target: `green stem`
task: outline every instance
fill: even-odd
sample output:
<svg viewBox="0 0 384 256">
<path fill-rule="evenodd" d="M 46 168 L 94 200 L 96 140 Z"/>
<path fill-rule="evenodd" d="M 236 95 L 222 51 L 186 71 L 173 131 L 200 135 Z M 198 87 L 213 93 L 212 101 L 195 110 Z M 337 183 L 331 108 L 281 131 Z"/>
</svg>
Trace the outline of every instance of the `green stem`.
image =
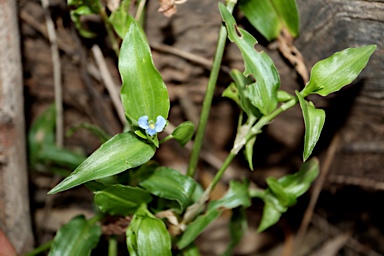
<svg viewBox="0 0 384 256">
<path fill-rule="evenodd" d="M 117 240 L 115 236 L 111 236 L 110 238 L 109 236 L 108 245 L 108 256 L 115 256 L 119 255 L 117 253 Z"/>
<path fill-rule="evenodd" d="M 38 255 L 50 249 L 51 246 L 53 242 L 53 240 L 50 241 L 38 247 L 32 251 L 26 254 L 25 256 L 33 256 Z"/>
<path fill-rule="evenodd" d="M 161 139 L 159 143 L 162 144 L 172 139 L 173 137 L 173 135 L 169 135 L 167 136 L 162 139 Z"/>
<path fill-rule="evenodd" d="M 270 114 L 266 116 L 264 116 L 252 127 L 250 132 L 245 136 L 244 144 L 241 147 L 241 148 L 253 137 L 257 134 L 260 133 L 261 129 L 266 125 L 278 115 L 297 104 L 298 100 L 296 97 L 283 104 L 278 108 Z M 212 182 L 210 190 L 212 191 L 219 181 L 227 168 L 230 164 L 233 159 L 236 155 L 233 151 L 232 149 L 230 153 L 227 157 L 222 166 L 216 174 Z"/>
<path fill-rule="evenodd" d="M 110 41 L 112 49 L 113 49 L 117 57 L 119 56 L 120 49 L 119 48 L 119 44 L 115 35 L 114 30 L 110 22 L 109 21 L 107 13 L 106 13 L 104 8 L 101 8 L 100 13 L 99 13 L 103 20 L 105 25 L 109 41 Z"/>
<path fill-rule="evenodd" d="M 187 172 L 187 176 L 193 177 L 195 173 L 203 141 L 209 114 L 214 93 L 220 68 L 225 46 L 227 35 L 227 31 L 224 25 L 222 25 L 219 34 L 218 39 L 217 46 L 209 79 L 206 94 L 203 103 L 201 115 L 200 120 L 195 139 Z M 232 14 L 236 2 L 227 2 L 227 8 Z"/>
</svg>

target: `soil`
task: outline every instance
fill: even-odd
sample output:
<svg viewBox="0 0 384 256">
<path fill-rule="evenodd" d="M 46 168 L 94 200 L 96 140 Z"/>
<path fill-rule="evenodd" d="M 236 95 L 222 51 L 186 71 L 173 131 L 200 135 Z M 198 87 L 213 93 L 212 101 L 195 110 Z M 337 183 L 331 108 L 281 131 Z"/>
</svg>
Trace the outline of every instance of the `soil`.
<svg viewBox="0 0 384 256">
<path fill-rule="evenodd" d="M 326 99 L 312 98 L 317 106 L 325 108 L 327 112 L 327 123 L 319 145 L 313 153 L 319 157 L 321 165 L 330 160 L 330 174 L 322 189 L 300 254 L 296 251 L 292 253 L 293 243 L 312 192 L 301 197 L 296 206 L 290 208 L 277 225 L 260 234 L 256 230 L 262 210 L 262 201 L 255 200 L 247 212 L 250 229 L 235 251 L 233 255 L 384 255 L 384 210 L 380 203 L 384 195 L 383 148 L 374 140 L 383 142 L 383 112 L 378 117 L 363 104 L 352 108 L 356 98 L 364 101 L 364 87 L 364 79 L 335 96 Z M 169 18 L 158 12 L 159 5 L 157 1 L 149 1 L 146 11 L 145 28 L 152 50 L 154 61 L 168 88 L 171 101 L 170 123 L 177 125 L 186 120 L 191 120 L 197 124 L 209 74 L 209 68 L 164 50 L 159 50 L 159 45 L 167 45 L 212 61 L 221 20 L 216 1 L 187 1 L 177 7 L 177 13 Z M 111 135 L 121 132 L 123 128 L 108 92 L 93 70 L 97 65 L 91 51 L 92 44 L 99 45 L 107 61 L 108 68 L 116 85 L 120 84 L 116 57 L 108 41 L 101 19 L 93 17 L 86 23 L 99 34 L 95 39 L 85 39 L 80 37 L 73 26 L 65 0 L 50 0 L 51 12 L 59 42 L 62 79 L 65 130 L 84 122 L 97 125 Z M 220 185 L 216 196 L 221 196 L 229 180 L 247 177 L 259 186 L 265 187 L 265 178 L 270 176 L 279 177 L 296 171 L 300 165 L 303 139 L 303 123 L 300 109 L 296 107 L 276 118 L 258 138 L 255 150 L 255 171 L 250 171 L 243 155 L 239 154 Z M 51 48 L 45 32 L 45 17 L 39 0 L 18 0 L 19 9 L 23 64 L 26 124 L 28 129 L 36 118 L 54 102 L 53 70 Z M 93 215 L 92 194 L 84 187 L 73 189 L 48 198 L 46 192 L 60 180 L 56 175 L 30 170 L 30 195 L 36 247 L 51 239 L 60 226 L 77 214 Z M 219 75 L 203 149 L 214 155 L 219 161 L 223 161 L 231 148 L 234 139 L 239 111 L 235 103 L 220 96 L 231 80 L 228 74 L 224 69 Z M 240 13 L 236 12 L 239 23 L 261 39 L 258 48 L 267 52 L 275 62 L 285 87 L 290 93 L 302 86 L 295 70 L 275 49 L 268 48 L 267 42 L 247 23 Z M 219 255 L 227 246 L 229 235 L 227 228 L 228 216 L 224 215 L 196 240 L 203 255 Z M 185 173 L 188 163 L 189 150 L 180 148 L 177 143 L 168 142 L 156 154 L 156 161 Z M 90 154 L 100 145 L 100 141 L 87 130 L 79 130 L 63 142 L 66 148 Z M 234 44 L 228 44 L 223 62 L 224 66 L 243 70 L 241 55 Z M 309 58 L 308 62 L 310 66 L 325 56 L 317 50 L 311 55 L 306 44 L 310 35 L 306 33 L 297 43 Z M 199 166 L 199 179 L 203 182 L 211 179 L 216 167 L 202 160 Z M 336 152 L 330 157 L 327 152 L 335 136 L 340 136 Z M 383 102 L 379 100 L 371 106 L 383 109 Z M 94 255 L 106 255 L 105 249 L 101 248 Z M 305 29 L 316 26 L 308 22 L 303 25 Z M 122 255 L 128 255 L 122 244 Z M 303 19 L 308 21 L 310 17 L 303 15 Z M 330 251 L 321 253 L 328 246 Z M 364 108 L 365 116 L 358 108 Z"/>
</svg>

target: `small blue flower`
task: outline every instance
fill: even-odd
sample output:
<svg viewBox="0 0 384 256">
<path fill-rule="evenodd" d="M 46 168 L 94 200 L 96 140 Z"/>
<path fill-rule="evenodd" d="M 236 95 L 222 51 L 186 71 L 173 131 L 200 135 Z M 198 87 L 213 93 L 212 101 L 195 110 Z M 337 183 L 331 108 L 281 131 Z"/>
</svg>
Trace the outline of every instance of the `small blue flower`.
<svg viewBox="0 0 384 256">
<path fill-rule="evenodd" d="M 148 116 L 143 116 L 138 119 L 138 123 L 139 127 L 145 130 L 147 134 L 148 134 L 151 136 L 155 135 L 157 133 L 161 132 L 164 128 L 166 124 L 166 120 L 161 116 L 158 116 L 156 120 L 156 124 L 153 120 L 147 120 L 149 119 Z"/>
</svg>

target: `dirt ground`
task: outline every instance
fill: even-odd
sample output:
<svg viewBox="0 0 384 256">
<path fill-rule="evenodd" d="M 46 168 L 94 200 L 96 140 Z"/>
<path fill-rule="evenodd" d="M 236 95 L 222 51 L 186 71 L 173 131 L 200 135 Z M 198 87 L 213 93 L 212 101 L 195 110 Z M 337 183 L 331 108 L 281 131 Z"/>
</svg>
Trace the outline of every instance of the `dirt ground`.
<svg viewBox="0 0 384 256">
<path fill-rule="evenodd" d="M 278 224 L 261 234 L 256 233 L 263 202 L 255 200 L 247 212 L 250 229 L 239 246 L 235 250 L 234 255 L 384 255 L 384 208 L 380 206 L 383 198 L 384 180 L 382 167 L 378 166 L 383 157 L 384 149 L 356 154 L 356 144 L 345 144 L 345 140 L 359 137 L 350 129 L 341 135 L 339 131 L 351 114 L 348 101 L 349 96 L 359 92 L 356 84 L 357 92 L 352 88 L 339 95 L 337 102 L 343 102 L 343 108 L 335 104 L 335 98 L 313 100 L 321 107 L 327 108 L 332 125 L 326 126 L 323 140 L 314 152 L 319 158 L 322 166 L 330 165 L 330 174 L 321 189 L 320 195 L 299 253 L 291 253 L 302 218 L 310 200 L 311 192 L 300 198 L 297 205 L 287 211 Z M 153 52 L 154 61 L 168 88 L 171 101 L 170 123 L 176 125 L 188 119 L 197 124 L 210 69 L 198 59 L 187 59 L 174 53 L 174 49 L 193 54 L 208 61 L 212 60 L 221 19 L 216 1 L 199 1 L 189 1 L 179 6 L 177 14 L 169 18 L 158 12 L 158 1 L 149 1 L 146 13 L 145 29 Z M 63 85 L 64 129 L 83 122 L 95 124 L 111 135 L 121 132 L 123 128 L 108 92 L 98 74 L 98 65 L 91 50 L 94 44 L 100 46 L 115 84 L 120 86 L 120 78 L 116 67 L 117 59 L 108 42 L 102 22 L 97 16 L 88 20 L 89 27 L 100 33 L 95 39 L 83 39 L 77 33 L 71 22 L 65 0 L 51 0 L 51 11 L 58 38 Z M 24 75 L 25 112 L 27 128 L 54 100 L 52 53 L 46 31 L 44 13 L 39 0 L 18 0 Z M 296 171 L 301 161 L 303 125 L 299 108 L 294 108 L 275 120 L 257 140 L 255 152 L 255 171 L 251 172 L 242 154 L 235 160 L 219 187 L 218 195 L 225 191 L 228 180 L 247 177 L 260 186 L 265 186 L 265 178 L 271 176 L 278 177 Z M 91 217 L 93 212 L 92 195 L 83 187 L 47 197 L 46 192 L 60 180 L 57 176 L 30 170 L 30 193 L 33 227 L 37 246 L 51 239 L 58 228 L 74 216 L 81 213 Z M 235 104 L 220 96 L 231 80 L 224 69 L 220 74 L 205 139 L 204 150 L 212 154 L 218 162 L 223 161 L 232 146 L 239 111 Z M 226 224 L 229 216 L 224 215 L 197 239 L 203 255 L 219 255 L 227 245 L 229 237 Z M 162 164 L 183 171 L 187 169 L 189 150 L 179 148 L 177 143 L 169 142 L 156 153 L 156 159 Z M 277 51 L 267 48 L 267 44 L 262 38 L 258 47 L 268 52 L 275 61 L 284 83 L 289 92 L 300 87 L 296 73 Z M 80 130 L 64 140 L 65 147 L 91 154 L 100 144 L 99 140 L 86 130 Z M 223 66 L 244 70 L 241 56 L 235 45 L 228 44 Z M 203 184 L 210 179 L 217 167 L 202 160 L 199 169 L 199 178 Z M 363 119 L 355 116 L 354 123 L 367 126 L 367 135 L 374 142 L 376 129 L 382 133 L 383 126 L 371 126 Z M 260 37 L 236 11 L 240 23 Z M 365 172 L 357 177 L 348 174 L 357 168 L 364 168 Z M 106 255 L 105 248 L 101 247 L 95 255 Z M 343 121 L 338 115 L 331 116 L 337 110 L 345 116 Z M 378 124 L 383 122 L 383 116 L 376 116 Z M 337 148 L 335 152 L 328 150 L 333 146 Z M 121 255 L 128 255 L 123 248 Z M 352 157 L 355 161 L 347 165 Z M 313 65 L 313 58 L 308 62 Z"/>
</svg>

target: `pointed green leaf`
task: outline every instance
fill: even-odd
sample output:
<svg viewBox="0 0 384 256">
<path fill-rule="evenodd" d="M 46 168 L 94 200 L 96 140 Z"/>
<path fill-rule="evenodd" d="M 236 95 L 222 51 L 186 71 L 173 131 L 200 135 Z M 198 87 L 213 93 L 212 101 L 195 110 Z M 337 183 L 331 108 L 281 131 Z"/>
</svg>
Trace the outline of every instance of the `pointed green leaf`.
<svg viewBox="0 0 384 256">
<path fill-rule="evenodd" d="M 249 183 L 245 182 L 231 181 L 229 190 L 220 200 L 212 201 L 208 206 L 206 214 L 198 216 L 194 221 L 190 223 L 177 244 L 179 249 L 183 249 L 196 239 L 199 234 L 204 231 L 207 226 L 216 219 L 220 216 L 221 212 L 225 209 L 230 209 L 235 208 L 240 206 L 249 207 L 251 203 L 249 194 L 248 189 Z"/>
<path fill-rule="evenodd" d="M 246 159 L 249 165 L 250 170 L 254 171 L 253 164 L 253 151 L 254 145 L 256 141 L 256 136 L 255 136 L 248 141 L 245 146 L 245 153 Z"/>
<path fill-rule="evenodd" d="M 294 98 L 294 96 L 285 91 L 279 90 L 277 93 L 277 97 L 279 102 L 286 102 Z"/>
<path fill-rule="evenodd" d="M 239 7 L 240 9 L 251 24 L 269 41 L 276 39 L 280 31 L 281 26 L 276 12 L 270 0 L 240 0 L 239 3 Z"/>
<path fill-rule="evenodd" d="M 191 121 L 187 121 L 182 123 L 178 126 L 176 128 L 172 133 L 173 138 L 177 140 L 180 144 L 182 146 L 184 146 L 187 142 L 191 140 L 191 139 L 194 134 L 194 125 Z"/>
<path fill-rule="evenodd" d="M 260 112 L 251 102 L 249 98 L 253 96 L 249 95 L 246 89 L 248 85 L 252 83 L 251 79 L 245 77 L 239 70 L 233 69 L 230 74 L 231 77 L 235 82 L 237 86 L 238 90 L 238 95 L 240 103 L 239 102 L 240 106 L 243 110 L 248 116 L 248 117 L 252 116 L 259 117 L 261 116 Z"/>
<path fill-rule="evenodd" d="M 180 240 L 177 243 L 178 248 L 181 249 L 185 248 L 187 246 L 197 238 L 199 234 L 200 234 L 205 230 L 207 226 L 219 217 L 222 211 L 217 209 L 214 209 L 209 211 L 203 215 L 198 216 L 192 223 L 190 223 L 185 231 L 182 235 Z"/>
<path fill-rule="evenodd" d="M 257 42 L 255 38 L 246 31 L 238 27 L 237 26 L 235 20 L 231 14 L 223 4 L 219 3 L 220 11 L 224 21 L 225 21 L 228 32 L 228 38 L 238 46 L 242 54 L 245 64 L 245 68 L 244 75 L 247 76 L 251 75 L 255 78 L 256 82 L 248 86 L 246 90 L 251 103 L 260 110 L 260 112 L 266 115 L 272 112 L 276 108 L 278 103 L 277 96 L 277 91 L 280 86 L 280 80 L 278 72 L 271 59 L 265 52 L 259 52 L 253 47 Z"/>
<path fill-rule="evenodd" d="M 106 188 L 95 192 L 95 203 L 98 205 L 102 212 L 107 213 L 114 215 L 126 216 L 135 212 L 139 206 L 143 203 L 148 203 L 153 199 L 148 192 L 142 189 L 133 187 L 120 185 L 116 185 L 108 186 Z"/>
<path fill-rule="evenodd" d="M 229 256 L 233 255 L 232 251 L 235 247 L 241 240 L 248 228 L 246 216 L 245 209 L 244 207 L 233 208 L 231 218 L 229 226 L 229 232 L 231 236 L 231 240 L 227 247 L 226 251 L 221 255 L 223 256 Z"/>
<path fill-rule="evenodd" d="M 257 230 L 259 232 L 261 232 L 265 230 L 278 222 L 281 216 L 286 210 L 287 209 L 281 210 L 279 209 L 274 201 L 265 201 L 265 203 L 264 207 L 261 221 Z"/>
<path fill-rule="evenodd" d="M 353 48 L 348 48 L 342 51 L 338 52 L 327 58 L 316 63 L 312 69 L 309 82 L 301 93 L 304 97 L 310 94 L 316 93 L 322 96 L 326 96 L 331 93 L 338 91 L 343 87 L 351 83 L 360 73 L 367 64 L 371 55 L 376 50 L 376 45 L 370 45 L 366 46 Z"/>
<path fill-rule="evenodd" d="M 222 97 L 226 97 L 232 99 L 238 106 L 242 106 L 240 104 L 239 93 L 236 84 L 233 82 L 223 91 L 222 96 Z"/>
<path fill-rule="evenodd" d="M 130 0 L 123 0 L 120 4 L 118 8 L 110 15 L 109 20 L 118 36 L 122 39 L 124 38 L 128 30 L 131 23 L 134 19 L 129 13 Z"/>
<path fill-rule="evenodd" d="M 66 190 L 92 180 L 98 179 L 114 175 L 122 172 L 126 170 L 143 164 L 149 161 L 153 156 L 155 152 L 155 147 L 146 143 L 146 142 L 136 136 L 131 132 L 123 133 L 116 135 L 102 145 L 77 168 L 65 179 L 50 191 L 49 194 L 51 194 Z"/>
<path fill-rule="evenodd" d="M 73 219 L 69 222 L 60 228 L 54 239 L 50 249 L 49 256 L 59 256 L 90 255 L 91 251 L 97 244 L 101 235 L 101 228 L 97 225 L 90 223 L 82 216 L 78 216 Z"/>
<path fill-rule="evenodd" d="M 137 243 L 138 251 L 137 249 L 139 255 L 164 256 L 172 256 L 171 249 L 172 245 L 170 236 L 164 224 L 161 220 L 155 218 L 149 217 L 144 217 L 142 220 L 137 232 Z"/>
<path fill-rule="evenodd" d="M 146 177 L 138 184 L 149 192 L 155 195 L 165 199 L 174 200 L 178 202 L 179 206 L 179 210 L 182 211 L 189 205 L 192 196 L 196 186 L 195 180 L 187 176 L 183 175 L 177 171 L 166 167 L 159 167 L 155 169 L 151 168 L 143 168 L 139 170 L 139 175 L 142 177 Z"/>
<path fill-rule="evenodd" d="M 311 154 L 320 136 L 323 127 L 325 122 L 325 114 L 324 110 L 320 109 L 316 109 L 313 105 L 305 100 L 300 94 L 300 93 L 296 91 L 296 94 L 299 100 L 300 106 L 302 110 L 305 126 L 304 150 L 303 153 L 303 161 L 305 162 Z"/>
<path fill-rule="evenodd" d="M 32 166 L 34 166 L 41 158 L 39 155 L 42 148 L 49 145 L 55 145 L 55 136 L 54 132 L 56 113 L 54 104 L 52 105 L 44 111 L 33 123 L 28 133 L 28 145 L 29 159 Z"/>
<path fill-rule="evenodd" d="M 251 24 L 269 41 L 277 38 L 281 30 L 285 27 L 294 38 L 299 34 L 299 15 L 297 5 L 295 0 L 239 0 L 239 7 L 246 17 Z"/>
<path fill-rule="evenodd" d="M 273 177 L 270 177 L 266 179 L 266 181 L 270 190 L 283 206 L 288 206 L 289 199 L 287 194 L 284 190 L 283 186 Z"/>
<path fill-rule="evenodd" d="M 248 193 L 248 189 L 249 183 L 247 182 L 239 182 L 234 180 L 230 182 L 230 186 L 229 189 L 222 199 L 218 199 L 220 200 L 211 201 L 208 206 L 208 211 L 211 209 L 224 209 L 222 208 L 228 209 L 232 209 L 241 206 L 248 207 L 251 205 L 251 201 Z"/>
<path fill-rule="evenodd" d="M 319 164 L 317 158 L 313 158 L 302 164 L 299 172 L 289 175 L 283 177 L 278 180 L 279 184 L 283 187 L 285 192 L 297 198 L 305 193 L 319 174 Z"/>
<path fill-rule="evenodd" d="M 137 23 L 133 21 L 130 26 L 128 31 L 122 43 L 119 58 L 119 69 L 122 80 L 121 96 L 126 114 L 132 124 L 137 126 L 138 119 L 143 116 L 148 116 L 149 120 L 156 122 L 156 117 L 161 116 L 167 119 L 170 105 L 166 87 L 159 73 L 154 65 L 148 43 L 144 33 Z"/>
<path fill-rule="evenodd" d="M 287 207 L 293 206 L 296 202 L 298 197 L 305 193 L 309 188 L 319 173 L 318 159 L 313 158 L 302 165 L 299 172 L 278 179 L 277 181 L 273 178 L 268 178 L 267 181 L 269 188 L 265 190 L 254 190 L 250 191 L 251 197 L 257 197 L 263 200 L 265 204 L 262 218 L 258 230 L 260 232 L 277 223 L 281 216 L 287 209 Z"/>
</svg>

